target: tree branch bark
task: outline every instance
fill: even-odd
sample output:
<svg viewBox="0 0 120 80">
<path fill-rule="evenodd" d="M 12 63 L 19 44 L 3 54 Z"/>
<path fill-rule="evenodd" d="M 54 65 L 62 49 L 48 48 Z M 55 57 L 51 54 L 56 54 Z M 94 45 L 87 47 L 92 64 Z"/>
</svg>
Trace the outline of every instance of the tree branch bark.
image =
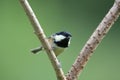
<svg viewBox="0 0 120 80">
<path fill-rule="evenodd" d="M 47 39 L 39 22 L 34 13 L 27 0 L 19 0 L 25 11 L 30 21 L 31 22 L 35 32 L 42 45 L 45 49 L 51 62 L 54 69 L 56 73 L 57 79 L 60 80 L 66 80 L 65 75 L 64 77 L 64 73 L 61 67 L 60 68 L 60 64 L 55 55 L 54 52 L 49 44 Z"/>
<path fill-rule="evenodd" d="M 98 44 L 100 44 L 101 41 L 105 36 L 114 23 L 118 17 L 120 13 L 120 0 L 115 0 L 114 4 L 107 14 L 98 26 L 97 28 L 86 43 L 82 50 L 81 51 L 79 55 L 75 61 L 71 68 L 66 76 L 67 80 L 77 80 L 77 79 L 79 75 L 82 71 L 88 61 L 90 57 L 93 53 L 93 51 L 97 48 Z"/>
</svg>

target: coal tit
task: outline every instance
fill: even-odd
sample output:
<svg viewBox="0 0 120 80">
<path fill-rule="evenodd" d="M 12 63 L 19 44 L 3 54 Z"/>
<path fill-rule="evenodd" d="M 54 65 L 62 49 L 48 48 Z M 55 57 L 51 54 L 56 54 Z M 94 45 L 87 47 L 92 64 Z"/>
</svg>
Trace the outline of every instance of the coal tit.
<svg viewBox="0 0 120 80">
<path fill-rule="evenodd" d="M 68 47 L 70 45 L 70 41 L 72 36 L 69 32 L 61 31 L 63 32 L 59 32 L 52 35 L 48 38 L 48 40 L 53 50 L 54 51 L 56 56 L 57 56 L 64 51 L 64 49 Z M 36 48 L 32 50 L 30 51 L 35 54 L 44 49 L 42 46 L 37 48 Z"/>
</svg>

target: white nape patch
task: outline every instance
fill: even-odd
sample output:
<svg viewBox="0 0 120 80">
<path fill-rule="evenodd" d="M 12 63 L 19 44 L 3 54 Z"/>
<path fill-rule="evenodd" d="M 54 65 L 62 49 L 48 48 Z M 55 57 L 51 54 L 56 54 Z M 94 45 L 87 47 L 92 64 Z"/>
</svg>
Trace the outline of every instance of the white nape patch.
<svg viewBox="0 0 120 80">
<path fill-rule="evenodd" d="M 56 42 L 60 41 L 66 38 L 64 37 L 66 36 L 60 35 L 55 35 L 54 37 Z"/>
</svg>

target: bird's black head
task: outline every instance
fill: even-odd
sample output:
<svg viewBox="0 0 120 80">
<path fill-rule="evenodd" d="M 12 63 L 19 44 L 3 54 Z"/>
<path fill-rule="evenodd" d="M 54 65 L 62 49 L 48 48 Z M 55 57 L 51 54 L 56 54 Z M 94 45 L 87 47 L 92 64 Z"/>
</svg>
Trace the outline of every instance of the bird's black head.
<svg viewBox="0 0 120 80">
<path fill-rule="evenodd" d="M 56 33 L 56 35 L 62 35 L 66 37 L 72 37 L 72 35 L 68 32 L 63 31 L 61 32 Z"/>
<path fill-rule="evenodd" d="M 62 32 L 55 33 L 53 36 L 54 38 L 54 43 L 58 46 L 64 48 L 68 47 L 70 43 L 70 40 L 72 36 L 69 32 L 62 31 Z"/>
</svg>

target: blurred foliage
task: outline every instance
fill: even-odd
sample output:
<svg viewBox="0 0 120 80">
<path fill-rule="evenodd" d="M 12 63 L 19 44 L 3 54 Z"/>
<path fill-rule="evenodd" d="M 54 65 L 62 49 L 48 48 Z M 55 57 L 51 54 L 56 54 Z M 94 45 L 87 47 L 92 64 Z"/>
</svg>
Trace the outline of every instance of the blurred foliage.
<svg viewBox="0 0 120 80">
<path fill-rule="evenodd" d="M 1 0 L 0 3 L 0 80 L 56 80 L 56 77 L 54 71 L 48 58 L 46 54 L 42 54 L 46 52 L 41 52 L 41 54 L 36 55 L 31 54 L 30 49 L 36 47 L 40 45 L 39 41 L 33 32 L 33 29 L 24 11 L 19 2 L 19 0 Z M 103 18 L 109 10 L 115 1 L 113 0 L 63 0 L 29 0 L 29 1 L 39 20 L 47 36 L 49 36 L 54 33 L 60 31 L 69 31 L 72 35 L 73 37 L 71 42 L 71 46 L 62 54 L 58 57 L 62 65 L 62 67 L 65 73 L 67 73 L 78 54 L 92 33 Z M 80 80 L 119 80 L 120 78 L 120 68 L 119 70 L 120 64 L 119 62 L 120 58 L 120 49 L 119 51 L 120 45 L 120 36 L 119 38 L 120 30 L 120 19 L 117 20 L 117 21 L 110 31 L 103 40 L 99 46 L 96 50 L 83 71 L 79 79 Z"/>
</svg>

